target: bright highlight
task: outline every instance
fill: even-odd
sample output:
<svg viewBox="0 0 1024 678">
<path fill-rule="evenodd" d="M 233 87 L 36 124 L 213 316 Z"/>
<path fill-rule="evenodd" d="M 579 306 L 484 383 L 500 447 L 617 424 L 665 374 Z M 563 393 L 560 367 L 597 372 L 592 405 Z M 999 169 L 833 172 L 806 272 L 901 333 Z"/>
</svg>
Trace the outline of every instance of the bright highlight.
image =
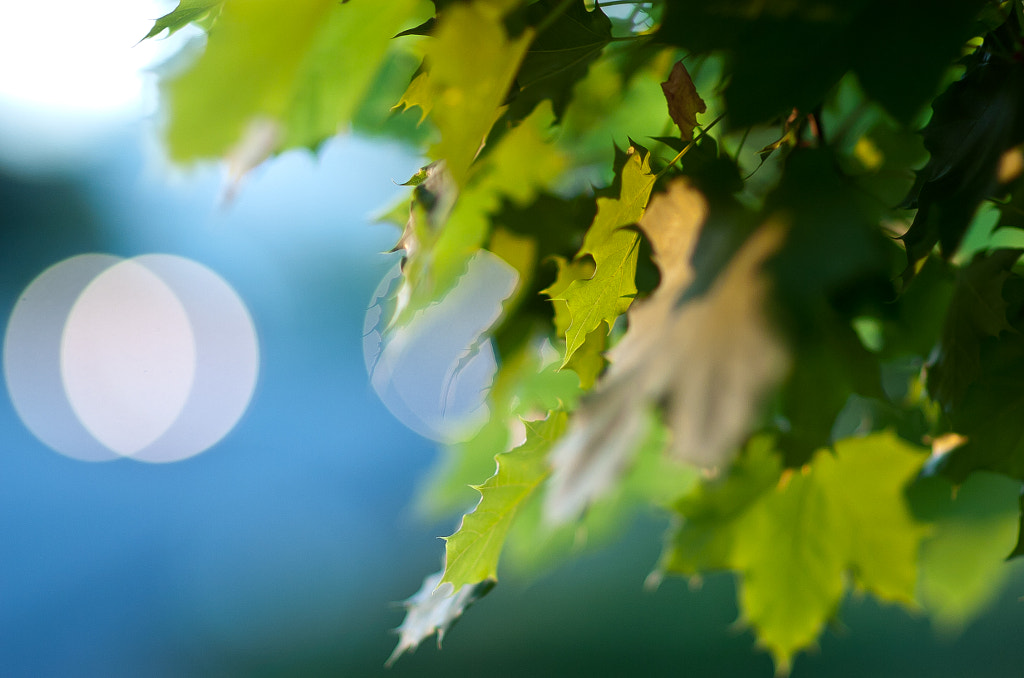
<svg viewBox="0 0 1024 678">
<path fill-rule="evenodd" d="M 236 293 L 218 275 L 193 261 L 170 255 L 148 255 L 125 260 L 105 255 L 91 254 L 70 258 L 44 271 L 23 292 L 11 315 L 4 342 L 4 374 L 14 407 L 27 427 L 43 443 L 69 457 L 91 462 L 126 457 L 152 462 L 172 462 L 193 456 L 216 444 L 240 420 L 254 392 L 258 370 L 258 345 L 251 317 Z"/>
</svg>

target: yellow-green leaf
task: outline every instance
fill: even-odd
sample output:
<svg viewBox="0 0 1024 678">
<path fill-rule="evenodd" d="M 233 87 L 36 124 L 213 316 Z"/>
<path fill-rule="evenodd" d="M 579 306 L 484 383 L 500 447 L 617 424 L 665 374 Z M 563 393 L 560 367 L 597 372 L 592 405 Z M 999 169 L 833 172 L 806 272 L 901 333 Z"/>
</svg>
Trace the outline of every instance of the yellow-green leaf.
<svg viewBox="0 0 1024 678">
<path fill-rule="evenodd" d="M 172 11 L 156 20 L 152 28 L 143 39 L 148 39 L 158 36 L 166 29 L 170 36 L 190 23 L 203 21 L 217 14 L 218 7 L 223 4 L 224 0 L 180 0 L 176 8 Z"/>
<path fill-rule="evenodd" d="M 476 488 L 482 497 L 474 511 L 466 515 L 456 533 L 446 539 L 446 564 L 442 581 L 451 583 L 457 592 L 462 586 L 497 578 L 497 564 L 508 531 L 518 511 L 549 473 L 546 457 L 549 447 L 561 434 L 565 427 L 566 415 L 555 411 L 545 422 L 527 423 L 527 440 L 523 445 L 509 452 L 496 455 L 497 471 L 491 478 Z"/>
<path fill-rule="evenodd" d="M 343 129 L 371 84 L 395 35 L 419 7 L 421 0 L 394 0 L 385 12 L 372 0 L 351 0 L 343 4 L 333 0 L 309 0 L 305 2 L 226 0 L 208 39 L 206 50 L 190 68 L 164 86 L 170 109 L 167 138 L 170 155 L 178 161 L 223 156 L 240 143 L 254 121 L 269 120 L 281 128 L 273 151 L 295 146 L 312 146 Z"/>
<path fill-rule="evenodd" d="M 532 200 L 539 190 L 553 184 L 566 165 L 564 154 L 544 141 L 554 117 L 550 105 L 543 104 L 518 126 L 505 135 L 497 146 L 481 160 L 469 185 L 463 188 L 447 218 L 432 230 L 421 228 L 420 252 L 410 259 L 405 272 L 412 292 L 411 309 L 421 308 L 431 303 L 448 289 L 463 272 L 467 261 L 486 241 L 493 226 L 491 216 L 499 211 L 504 199 L 522 205 Z"/>
<path fill-rule="evenodd" d="M 465 185 L 471 165 L 495 120 L 534 34 L 532 28 L 511 39 L 503 25 L 506 12 L 513 3 L 477 0 L 471 3 L 456 3 L 447 7 L 439 20 L 435 37 L 424 47 L 430 86 L 433 90 L 432 117 L 441 134 L 441 139 L 432 149 L 433 158 L 443 159 L 457 184 Z"/>
<path fill-rule="evenodd" d="M 884 600 L 913 606 L 918 572 L 918 551 L 930 528 L 912 516 L 904 493 L 925 460 L 924 451 L 887 432 L 837 442 L 834 450 L 818 450 L 808 467 L 785 474 L 773 488 L 773 478 L 778 478 L 778 460 L 768 453 L 763 440 L 749 449 L 727 476 L 707 482 L 675 506 L 683 518 L 665 553 L 662 566 L 666 571 L 693 576 L 703 570 L 734 569 L 740 578 L 741 619 L 753 628 L 759 643 L 771 653 L 780 672 L 788 671 L 794 654 L 814 644 L 826 622 L 838 612 L 849 573 L 859 587 Z"/>
<path fill-rule="evenodd" d="M 591 256 L 595 265 L 594 275 L 589 279 L 573 281 L 556 299 L 566 303 L 572 321 L 566 331 L 566 364 L 585 341 L 588 334 L 598 329 L 603 321 L 610 328 L 617 317 L 628 309 L 637 292 L 635 278 L 640 234 L 627 228 L 640 220 L 654 184 L 654 176 L 650 169 L 649 155 L 645 150 L 637 149 L 630 154 L 621 172 L 621 190 L 618 198 L 598 198 L 598 212 L 575 259 Z"/>
</svg>

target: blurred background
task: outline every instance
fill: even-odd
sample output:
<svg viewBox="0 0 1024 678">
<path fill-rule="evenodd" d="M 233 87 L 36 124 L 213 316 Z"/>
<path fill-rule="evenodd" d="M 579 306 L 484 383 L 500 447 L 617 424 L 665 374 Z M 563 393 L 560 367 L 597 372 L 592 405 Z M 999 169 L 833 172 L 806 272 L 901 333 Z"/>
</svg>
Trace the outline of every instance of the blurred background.
<svg viewBox="0 0 1024 678">
<path fill-rule="evenodd" d="M 127 459 L 96 463 L 74 460 L 46 447 L 25 428 L 7 397 L 0 401 L 0 676 L 565 676 L 772 675 L 771 660 L 754 648 L 751 634 L 731 629 L 737 615 L 731 577 L 710 576 L 699 590 L 673 580 L 648 593 L 642 583 L 657 560 L 665 518 L 653 514 L 638 520 L 617 544 L 589 552 L 547 574 L 503 573 L 501 584 L 453 629 L 439 653 L 430 642 L 385 671 L 405 599 L 440 565 L 444 545 L 434 537 L 451 533 L 459 516 L 438 524 L 418 518 L 412 508 L 416 487 L 436 457 L 436 445 L 407 430 L 381 405 L 369 385 L 362 354 L 362 325 L 371 293 L 396 259 L 386 254 L 399 233 L 372 220 L 406 191 L 396 185 L 415 173 L 420 160 L 407 148 L 348 135 L 332 140 L 318 155 L 291 152 L 260 167 L 225 201 L 225 172 L 218 165 L 178 168 L 165 164 L 159 144 L 159 108 L 149 67 L 171 57 L 197 35 L 185 29 L 169 39 L 135 44 L 175 2 L 120 0 L 99 5 L 73 2 L 24 3 L 6 8 L 0 34 L 0 320 L 5 324 L 24 289 L 47 268 L 77 254 L 101 253 L 124 257 L 158 253 L 182 256 L 208 267 L 233 287 L 251 314 L 259 342 L 260 369 L 252 401 L 236 427 L 212 449 L 177 463 L 149 464 Z M 797 658 L 795 676 L 1020 676 L 1024 662 L 1024 614 L 1009 591 L 988 614 L 954 638 L 936 633 L 926 619 L 861 598 L 846 601 L 842 624 L 824 635 L 820 653 Z"/>
</svg>

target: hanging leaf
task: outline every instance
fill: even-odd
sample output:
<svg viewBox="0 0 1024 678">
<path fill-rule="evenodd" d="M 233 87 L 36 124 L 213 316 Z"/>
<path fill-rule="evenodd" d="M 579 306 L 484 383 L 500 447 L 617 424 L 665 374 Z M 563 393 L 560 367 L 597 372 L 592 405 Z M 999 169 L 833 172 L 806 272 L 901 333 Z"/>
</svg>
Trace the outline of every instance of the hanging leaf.
<svg viewBox="0 0 1024 678">
<path fill-rule="evenodd" d="M 694 135 L 694 130 L 698 125 L 696 114 L 706 112 L 707 106 L 703 99 L 699 96 L 691 78 L 682 61 L 678 61 L 673 67 L 668 80 L 661 84 L 668 106 L 669 114 L 680 130 L 682 139 L 692 142 Z"/>
<path fill-rule="evenodd" d="M 544 99 L 550 100 L 557 119 L 561 118 L 572 96 L 574 85 L 586 75 L 591 64 L 601 55 L 602 51 L 612 40 L 611 23 L 599 5 L 588 11 L 584 0 L 572 0 L 567 4 L 561 0 L 540 0 L 526 7 L 526 21 L 532 27 L 545 27 L 536 36 L 525 55 L 518 71 L 510 103 L 509 116 L 511 120 L 521 119 L 530 113 Z"/>
<path fill-rule="evenodd" d="M 166 138 L 171 157 L 178 161 L 222 157 L 239 144 L 253 120 L 270 119 L 282 127 L 275 151 L 296 147 L 312 147 L 342 130 L 369 88 L 393 37 L 418 6 L 417 0 L 398 0 L 384 13 L 370 0 L 354 0 L 340 5 L 336 0 L 313 0 L 299 4 L 276 0 L 257 2 L 226 0 L 203 54 L 187 71 L 164 84 L 163 92 L 170 109 Z"/>
<path fill-rule="evenodd" d="M 527 29 L 517 37 L 510 37 L 503 23 L 507 10 L 516 3 L 477 0 L 469 3 L 458 3 L 446 9 L 438 23 L 436 31 L 424 49 L 429 75 L 429 85 L 432 90 L 431 116 L 440 133 L 440 139 L 431 149 L 432 157 L 445 161 L 456 183 L 463 187 L 468 179 L 469 168 L 496 119 L 521 62 L 534 36 L 533 29 Z"/>
<path fill-rule="evenodd" d="M 526 422 L 527 438 L 525 443 L 513 450 L 496 456 L 497 470 L 486 482 L 474 488 L 480 493 L 480 501 L 473 511 L 465 515 L 458 530 L 446 540 L 446 556 L 443 582 L 451 583 L 457 592 L 465 586 L 488 580 L 497 581 L 497 565 L 506 535 L 518 511 L 549 473 L 546 457 L 549 447 L 564 431 L 566 417 L 564 413 L 554 412 L 543 423 Z"/>
<path fill-rule="evenodd" d="M 908 266 L 903 278 L 912 278 L 915 264 L 926 256 L 938 242 L 945 257 L 952 257 L 981 201 L 993 194 L 1000 184 L 999 173 L 1001 162 L 1007 151 L 1024 142 L 1024 64 L 997 56 L 1013 38 L 1006 24 L 988 36 L 983 45 L 973 54 L 965 76 L 934 101 L 932 118 L 923 133 L 925 146 L 931 155 L 927 165 L 918 172 L 916 181 L 903 206 L 918 208 L 912 225 L 903 237 L 907 250 Z"/>
<path fill-rule="evenodd" d="M 490 591 L 495 586 L 493 581 L 484 581 L 471 586 L 464 587 L 457 592 L 453 591 L 452 586 L 441 581 L 442 573 L 438 572 L 425 578 L 420 590 L 402 604 L 407 609 L 405 618 L 397 630 L 401 638 L 385 665 L 391 667 L 404 653 L 415 651 L 421 642 L 436 633 L 439 648 L 445 634 L 470 606 Z"/>
<path fill-rule="evenodd" d="M 158 18 L 151 29 L 143 39 L 148 39 L 156 37 L 166 29 L 168 37 L 191 23 L 203 21 L 216 16 L 225 0 L 180 0 L 175 9 L 171 12 Z"/>
<path fill-rule="evenodd" d="M 917 552 L 928 529 L 911 515 L 904 492 L 919 470 L 925 454 L 888 433 L 837 442 L 835 452 L 820 450 L 805 470 L 779 475 L 780 464 L 764 439 L 756 439 L 731 473 L 719 479 L 708 481 L 676 506 L 683 519 L 667 547 L 662 566 L 669 573 L 692 575 L 716 569 L 735 569 L 740 579 L 741 621 L 753 627 L 759 643 L 772 654 L 778 672 L 788 673 L 794 654 L 814 644 L 826 622 L 837 614 L 846 586 L 845 574 L 850 572 L 859 586 L 886 601 L 913 603 L 917 577 Z"/>
<path fill-rule="evenodd" d="M 616 318 L 628 309 L 637 291 L 635 279 L 639 241 L 638 232 L 627 228 L 640 220 L 654 184 L 654 176 L 649 167 L 649 154 L 646 149 L 633 146 L 621 170 L 621 189 L 618 198 L 603 197 L 597 200 L 598 211 L 584 239 L 583 245 L 575 257 L 576 262 L 588 256 L 593 260 L 595 268 L 593 276 L 574 280 L 553 300 L 565 302 L 571 321 L 565 332 L 567 346 L 565 357 L 566 364 L 583 344 L 590 333 L 598 330 L 603 322 L 610 328 Z"/>
</svg>

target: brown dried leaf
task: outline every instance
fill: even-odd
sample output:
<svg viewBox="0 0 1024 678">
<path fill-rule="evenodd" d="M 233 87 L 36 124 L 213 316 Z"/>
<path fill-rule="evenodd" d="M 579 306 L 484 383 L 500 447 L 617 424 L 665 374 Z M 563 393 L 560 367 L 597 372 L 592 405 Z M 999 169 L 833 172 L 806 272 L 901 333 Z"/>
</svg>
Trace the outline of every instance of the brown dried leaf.
<svg viewBox="0 0 1024 678">
<path fill-rule="evenodd" d="M 550 454 L 552 472 L 545 508 L 548 520 L 555 524 L 570 521 L 611 487 L 630 465 L 638 440 L 642 439 L 645 414 L 656 405 L 665 404 L 672 437 L 672 454 L 678 459 L 711 469 L 726 465 L 748 434 L 764 398 L 787 373 L 790 354 L 766 313 L 771 287 L 763 266 L 781 247 L 786 228 L 771 219 L 750 236 L 704 295 L 680 302 L 692 280 L 691 253 L 708 212 L 707 201 L 683 178 L 653 199 L 640 225 L 652 242 L 663 282 L 649 299 L 631 308 L 629 329 L 609 357 L 613 363 L 589 400 L 577 412 L 566 434 Z"/>
<path fill-rule="evenodd" d="M 661 84 L 668 106 L 669 113 L 672 119 L 679 127 L 682 139 L 690 142 L 694 137 L 694 130 L 697 126 L 696 113 L 706 113 L 707 108 L 706 104 L 697 91 L 690 75 L 682 62 L 678 61 L 674 66 L 667 81 Z"/>
</svg>

